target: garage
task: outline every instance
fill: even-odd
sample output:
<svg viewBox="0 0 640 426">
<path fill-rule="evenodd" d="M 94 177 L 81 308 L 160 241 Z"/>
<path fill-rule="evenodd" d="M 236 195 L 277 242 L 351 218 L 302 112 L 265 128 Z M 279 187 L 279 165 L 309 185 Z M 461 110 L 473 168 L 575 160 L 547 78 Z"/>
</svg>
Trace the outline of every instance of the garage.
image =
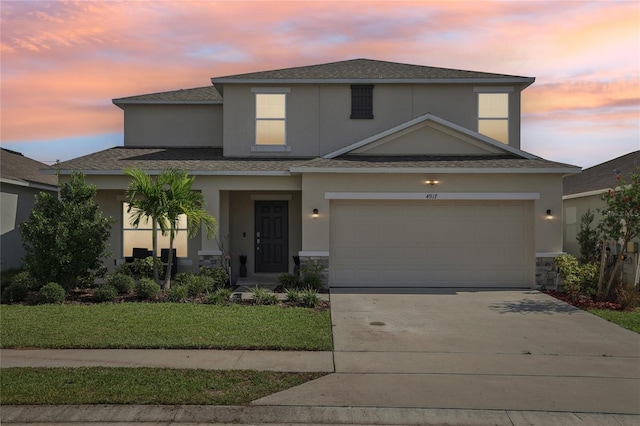
<svg viewBox="0 0 640 426">
<path fill-rule="evenodd" d="M 532 287 L 534 279 L 535 251 L 532 201 L 502 201 L 366 200 L 331 200 L 330 263 L 330 286 L 335 287 L 465 287 L 502 288 Z"/>
</svg>

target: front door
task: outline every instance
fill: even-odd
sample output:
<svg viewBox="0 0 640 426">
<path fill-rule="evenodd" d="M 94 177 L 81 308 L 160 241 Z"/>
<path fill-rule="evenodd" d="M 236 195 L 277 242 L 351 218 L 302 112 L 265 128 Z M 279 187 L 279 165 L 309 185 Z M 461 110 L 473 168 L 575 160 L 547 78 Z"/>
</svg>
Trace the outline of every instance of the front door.
<svg viewBox="0 0 640 426">
<path fill-rule="evenodd" d="M 288 272 L 288 201 L 255 201 L 255 272 Z"/>
</svg>

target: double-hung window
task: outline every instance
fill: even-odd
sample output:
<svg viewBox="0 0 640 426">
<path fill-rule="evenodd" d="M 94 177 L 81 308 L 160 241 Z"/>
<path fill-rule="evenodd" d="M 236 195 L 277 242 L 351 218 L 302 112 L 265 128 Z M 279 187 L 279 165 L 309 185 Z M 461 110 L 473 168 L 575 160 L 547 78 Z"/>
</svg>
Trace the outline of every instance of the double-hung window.
<svg viewBox="0 0 640 426">
<path fill-rule="evenodd" d="M 478 132 L 484 135 L 504 143 L 508 145 L 509 121 L 509 93 L 478 93 Z"/>
<path fill-rule="evenodd" d="M 255 93 L 255 148 L 274 148 L 277 150 L 281 150 L 287 146 L 286 127 L 286 106 L 288 89 L 268 88 L 255 88 L 251 90 Z"/>
<path fill-rule="evenodd" d="M 150 218 L 141 220 L 137 228 L 131 225 L 131 220 L 135 212 L 133 209 L 128 213 L 129 203 L 122 203 L 123 231 L 123 257 L 132 256 L 133 248 L 147 248 L 150 252 L 152 249 L 152 222 Z M 175 235 L 173 245 L 176 250 L 176 257 L 187 257 L 187 222 L 186 215 L 180 215 L 178 223 L 178 231 Z M 158 241 L 158 251 L 157 256 L 160 256 L 163 248 L 169 249 L 169 233 L 163 236 L 158 227 L 157 233 Z"/>
</svg>

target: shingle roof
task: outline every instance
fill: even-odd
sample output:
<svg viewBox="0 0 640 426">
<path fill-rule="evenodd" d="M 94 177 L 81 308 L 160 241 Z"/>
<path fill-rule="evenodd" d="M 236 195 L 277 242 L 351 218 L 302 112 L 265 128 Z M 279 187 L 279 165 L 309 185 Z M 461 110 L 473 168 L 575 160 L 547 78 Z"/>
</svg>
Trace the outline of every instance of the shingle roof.
<svg viewBox="0 0 640 426">
<path fill-rule="evenodd" d="M 616 176 L 619 172 L 624 180 L 628 180 L 631 173 L 640 173 L 640 151 L 635 151 L 584 170 L 580 173 L 563 178 L 563 194 L 568 195 L 586 192 L 604 190 L 616 186 L 618 182 Z"/>
<path fill-rule="evenodd" d="M 154 93 L 114 99 L 113 103 L 117 105 L 120 104 L 143 103 L 206 103 L 222 103 L 222 97 L 214 86 L 201 87 L 164 92 Z"/>
<path fill-rule="evenodd" d="M 381 169 L 400 168 L 434 169 L 438 168 L 455 169 L 545 169 L 576 169 L 575 166 L 554 162 L 540 158 L 528 159 L 509 155 L 491 156 L 374 156 L 344 155 L 333 159 L 320 158 L 300 167 L 310 167 L 318 169 L 340 169 L 345 168 L 368 169 L 377 168 Z"/>
<path fill-rule="evenodd" d="M 310 159 L 282 158 L 238 158 L 222 157 L 222 148 L 171 148 L 151 147 L 147 148 L 127 147 L 115 147 L 61 163 L 60 168 L 64 171 L 86 171 L 107 172 L 119 171 L 129 168 L 138 168 L 149 171 L 163 170 L 171 168 L 194 172 L 209 172 L 213 174 L 217 172 L 238 172 L 250 174 L 252 172 L 274 172 L 287 173 L 291 166 L 302 165 Z"/>
<path fill-rule="evenodd" d="M 45 164 L 24 156 L 20 153 L 2 148 L 0 148 L 0 177 L 26 183 L 32 183 L 57 186 L 58 182 L 57 176 L 49 174 L 44 174 L 40 171 L 43 169 L 53 170 L 53 168 Z"/>
<path fill-rule="evenodd" d="M 349 60 L 316 65 L 289 68 L 217 77 L 213 78 L 214 83 L 221 82 L 233 82 L 237 80 L 433 80 L 486 79 L 523 79 L 523 83 L 529 81 L 533 82 L 533 78 L 501 74 L 432 67 L 366 59 Z"/>
<path fill-rule="evenodd" d="M 576 167 L 541 159 L 524 159 L 511 156 L 495 156 L 491 157 L 477 156 L 462 157 L 458 156 L 443 157 L 423 156 L 367 156 L 345 155 L 334 159 L 314 158 L 237 158 L 222 157 L 222 148 L 146 148 L 116 147 L 60 163 L 61 173 L 67 173 L 74 170 L 100 174 L 111 174 L 129 168 L 139 168 L 149 171 L 158 171 L 170 168 L 185 170 L 195 174 L 251 174 L 262 173 L 287 174 L 291 171 L 301 171 L 313 169 L 327 169 L 327 171 L 347 168 L 356 169 L 377 169 L 381 170 L 394 168 L 413 169 L 438 168 L 459 169 L 521 169 L 525 172 L 529 169 L 546 169 L 550 171 Z"/>
</svg>

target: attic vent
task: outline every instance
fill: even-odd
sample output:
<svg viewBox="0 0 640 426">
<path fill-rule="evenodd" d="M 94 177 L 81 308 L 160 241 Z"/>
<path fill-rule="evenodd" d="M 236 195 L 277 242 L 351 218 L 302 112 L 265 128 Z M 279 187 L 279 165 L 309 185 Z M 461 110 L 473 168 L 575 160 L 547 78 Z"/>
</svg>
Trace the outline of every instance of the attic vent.
<svg viewBox="0 0 640 426">
<path fill-rule="evenodd" d="M 351 114 L 350 119 L 373 119 L 373 85 L 352 85 L 351 88 L 352 99 Z"/>
</svg>

